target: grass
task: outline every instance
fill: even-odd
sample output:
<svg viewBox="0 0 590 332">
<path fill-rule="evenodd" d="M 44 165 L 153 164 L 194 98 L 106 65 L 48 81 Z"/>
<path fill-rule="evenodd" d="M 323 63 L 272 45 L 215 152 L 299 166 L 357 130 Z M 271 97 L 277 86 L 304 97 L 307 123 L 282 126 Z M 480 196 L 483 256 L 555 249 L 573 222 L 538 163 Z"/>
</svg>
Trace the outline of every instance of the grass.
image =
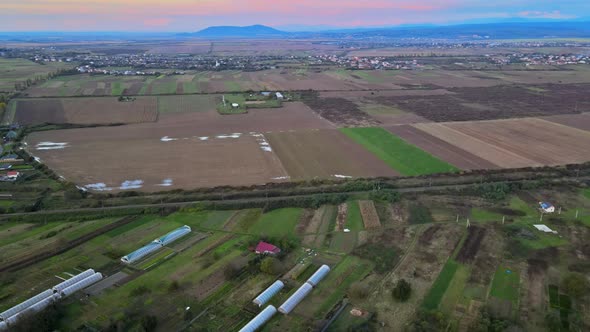
<svg viewBox="0 0 590 332">
<path fill-rule="evenodd" d="M 470 271 L 468 267 L 462 264 L 458 264 L 457 269 L 440 303 L 440 308 L 443 313 L 450 314 L 454 311 L 455 306 L 461 301 L 467 281 L 470 275 Z"/>
<path fill-rule="evenodd" d="M 224 85 L 227 90 L 228 91 L 233 92 L 237 92 L 242 91 L 241 85 L 237 82 L 233 81 L 226 81 L 225 80 Z"/>
<path fill-rule="evenodd" d="M 477 208 L 472 208 L 470 213 L 471 215 L 471 221 L 482 222 L 490 222 L 494 221 L 497 222 L 501 222 L 502 218 L 502 215 L 498 213 L 483 209 Z"/>
<path fill-rule="evenodd" d="M 357 232 L 350 232 L 346 233 L 342 232 L 338 232 L 333 234 L 330 242 L 329 249 L 334 252 L 341 253 L 347 253 L 351 252 L 354 248 L 356 244 L 357 238 Z"/>
<path fill-rule="evenodd" d="M 345 228 L 349 229 L 352 231 L 360 231 L 364 229 L 364 226 L 361 213 L 360 208 L 357 201 L 349 201 L 347 204 L 347 214 L 346 219 Z"/>
<path fill-rule="evenodd" d="M 392 168 L 397 171 L 406 176 L 413 176 L 429 174 L 452 172 L 459 171 L 455 167 L 433 156 L 413 145 L 409 144 L 400 138 L 390 133 L 386 130 L 382 128 L 341 128 L 340 130 L 350 138 L 370 151 Z"/>
<path fill-rule="evenodd" d="M 122 95 L 125 88 L 122 82 L 113 82 L 111 86 L 111 95 L 115 96 L 119 96 Z"/>
<path fill-rule="evenodd" d="M 513 270 L 509 268 L 504 266 L 500 266 L 496 271 L 493 279 L 491 288 L 490 295 L 501 299 L 511 301 L 516 306 L 518 301 L 519 285 L 520 280 L 519 278 L 519 274 Z"/>
<path fill-rule="evenodd" d="M 422 304 L 423 307 L 428 310 L 434 310 L 438 308 L 440 303 L 452 280 L 460 264 L 452 260 L 448 260 L 430 290 L 427 294 Z"/>
<path fill-rule="evenodd" d="M 256 234 L 281 237 L 286 235 L 293 234 L 296 226 L 303 211 L 303 209 L 297 208 L 286 208 L 282 209 L 279 209 L 263 214 L 259 220 L 249 230 L 249 232 Z"/>
</svg>

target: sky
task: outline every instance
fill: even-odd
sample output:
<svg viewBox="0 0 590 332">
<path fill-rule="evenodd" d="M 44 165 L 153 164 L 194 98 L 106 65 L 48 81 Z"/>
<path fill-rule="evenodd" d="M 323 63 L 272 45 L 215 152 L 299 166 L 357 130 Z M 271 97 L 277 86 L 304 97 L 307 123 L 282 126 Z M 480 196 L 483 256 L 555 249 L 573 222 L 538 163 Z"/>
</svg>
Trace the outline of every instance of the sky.
<svg viewBox="0 0 590 332">
<path fill-rule="evenodd" d="M 400 0 L 0 0 L 0 31 L 110 31 L 183 32 L 196 31 L 209 26 L 262 24 L 290 30 L 326 27 L 341 28 L 393 26 L 404 24 L 450 24 L 468 22 L 520 19 L 577 19 L 590 17 L 590 0 L 416 0 L 412 1 Z"/>
</svg>

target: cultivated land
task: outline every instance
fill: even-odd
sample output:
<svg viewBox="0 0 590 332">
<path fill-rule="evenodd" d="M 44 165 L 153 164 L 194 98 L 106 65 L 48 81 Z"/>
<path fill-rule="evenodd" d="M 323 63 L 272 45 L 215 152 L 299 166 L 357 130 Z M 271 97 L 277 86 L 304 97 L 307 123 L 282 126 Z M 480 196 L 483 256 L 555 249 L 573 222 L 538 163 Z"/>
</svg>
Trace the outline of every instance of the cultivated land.
<svg viewBox="0 0 590 332">
<path fill-rule="evenodd" d="M 323 178 L 336 177 L 360 177 L 393 176 L 398 175 L 383 162 L 361 147 L 337 130 L 314 130 L 310 131 L 284 132 L 265 134 L 272 147 L 281 160 L 290 177 L 294 179 L 311 179 L 317 177 Z"/>
<path fill-rule="evenodd" d="M 538 119 L 518 119 L 514 120 L 506 120 L 454 123 L 428 124 L 418 124 L 414 127 L 456 146 L 470 153 L 502 167 L 520 167 L 577 163 L 590 159 L 588 147 L 590 143 L 590 132 Z"/>
<path fill-rule="evenodd" d="M 455 171 L 456 168 L 440 160 L 412 145 L 405 142 L 405 141 L 381 128 L 348 128 L 340 130 L 345 134 L 370 151 L 387 164 L 394 169 L 404 175 L 419 175 Z"/>
<path fill-rule="evenodd" d="M 12 59 L 0 58 L 0 92 L 12 92 L 15 88 L 15 84 L 24 84 L 28 80 L 34 80 L 38 78 L 45 79 L 48 74 L 55 73 L 61 69 L 68 69 L 74 66 L 73 65 L 64 63 L 52 62 L 40 64 L 24 59 Z"/>
<path fill-rule="evenodd" d="M 100 124 L 123 124 L 149 122 L 156 122 L 158 115 L 158 105 L 156 97 L 138 97 L 133 100 L 125 101 L 120 101 L 116 98 L 79 98 L 57 99 L 27 99 L 15 100 L 16 106 L 16 115 L 13 121 L 6 119 L 8 123 L 16 122 L 22 125 L 36 125 L 45 123 L 58 124 L 81 124 L 85 125 Z"/>
</svg>

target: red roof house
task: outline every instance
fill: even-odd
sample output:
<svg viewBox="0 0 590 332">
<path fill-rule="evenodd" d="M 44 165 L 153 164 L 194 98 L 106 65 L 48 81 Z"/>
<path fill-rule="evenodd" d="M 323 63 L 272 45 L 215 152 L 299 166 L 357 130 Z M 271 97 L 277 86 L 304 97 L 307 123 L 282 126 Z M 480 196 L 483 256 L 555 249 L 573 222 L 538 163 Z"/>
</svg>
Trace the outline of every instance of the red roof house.
<svg viewBox="0 0 590 332">
<path fill-rule="evenodd" d="M 256 247 L 255 252 L 257 254 L 264 254 L 275 255 L 281 252 L 281 249 L 269 243 L 267 243 L 262 241 L 261 240 Z"/>
<path fill-rule="evenodd" d="M 21 174 L 17 171 L 8 171 L 6 175 L 8 176 L 6 177 L 12 178 L 16 178 Z"/>
</svg>

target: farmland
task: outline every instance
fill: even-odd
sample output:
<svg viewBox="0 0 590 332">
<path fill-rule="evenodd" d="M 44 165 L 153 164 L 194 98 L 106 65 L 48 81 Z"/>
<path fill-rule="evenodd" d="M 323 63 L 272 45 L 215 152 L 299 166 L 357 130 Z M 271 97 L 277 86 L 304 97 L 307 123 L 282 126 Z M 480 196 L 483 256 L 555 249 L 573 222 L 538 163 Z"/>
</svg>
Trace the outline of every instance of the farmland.
<svg viewBox="0 0 590 332">
<path fill-rule="evenodd" d="M 559 283 L 560 275 L 582 260 L 570 249 L 579 246 L 590 233 L 590 228 L 573 220 L 574 216 L 556 214 L 550 226 L 561 234 L 542 234 L 534 229 L 536 196 L 553 196 L 565 211 L 590 207 L 585 191 L 555 188 L 517 191 L 500 201 L 465 196 L 460 200 L 475 210 L 514 211 L 504 226 L 499 219 L 465 229 L 465 216 L 456 224 L 454 216 L 466 207 L 454 204 L 449 194 L 421 195 L 418 199 L 429 214 L 437 211 L 437 221 L 431 220 L 421 224 L 409 224 L 396 216 L 408 216 L 415 196 L 404 196 L 395 204 L 363 198 L 349 200 L 339 208 L 333 205 L 324 205 L 316 209 L 284 208 L 267 211 L 252 209 L 232 211 L 215 211 L 189 208 L 166 215 L 147 214 L 86 241 L 71 249 L 10 273 L 11 278 L 2 277 L 3 289 L 0 306 L 5 308 L 56 282 L 56 277 L 91 267 L 108 276 L 124 272 L 125 278 L 85 300 L 85 296 L 74 296 L 61 302 L 66 314 L 58 326 L 63 330 L 72 330 L 84 324 L 97 328 L 105 328 L 115 323 L 130 329 L 140 323 L 140 318 L 151 315 L 157 317 L 157 331 L 184 329 L 190 324 L 215 330 L 235 330 L 244 325 L 259 309 L 249 304 L 253 298 L 278 278 L 289 285 L 269 302 L 277 306 L 322 263 L 331 266 L 329 274 L 289 316 L 277 315 L 265 326 L 266 330 L 303 330 L 312 326 L 324 326 L 328 314 L 340 305 L 345 295 L 349 306 L 382 318 L 375 329 L 385 331 L 412 325 L 421 308 L 437 311 L 452 330 L 462 330 L 480 321 L 478 316 L 483 307 L 498 319 L 516 319 L 529 305 L 539 309 L 528 312 L 529 324 L 542 321 L 546 311 L 533 296 L 537 292 L 553 301 L 555 307 L 575 312 L 586 300 L 566 298 L 565 290 L 558 290 L 559 300 L 555 300 L 554 290 L 542 287 L 545 282 Z M 70 221 L 17 223 L 8 221 L 0 226 L 0 246 L 5 256 L 14 259 L 60 245 L 118 221 L 119 217 L 76 221 L 74 216 Z M 191 235 L 125 268 L 118 262 L 119 257 L 182 225 L 190 225 L 193 230 Z M 278 258 L 277 273 L 261 272 L 259 259 L 249 250 L 262 239 L 281 246 L 286 253 Z M 521 270 L 528 264 L 553 264 L 551 258 L 543 256 L 547 249 L 559 251 L 568 265 L 554 265 L 554 270 Z M 392 287 L 402 277 L 411 283 L 412 293 L 408 302 L 398 302 L 391 297 Z M 353 319 L 349 309 L 340 313 L 332 328 L 344 328 L 366 322 L 366 316 Z M 516 227 L 527 230 L 531 234 L 521 239 L 523 232 L 510 231 Z M 523 284 L 519 276 L 529 272 L 533 277 Z M 138 318 L 127 319 L 121 313 L 131 311 Z M 381 206 L 390 206 L 391 215 L 380 212 Z M 566 324 L 578 324 L 567 316 L 561 316 Z M 513 248 L 510 243 L 522 240 L 523 247 Z M 342 227 L 337 227 L 338 214 L 342 214 Z M 218 319 L 199 314 L 205 311 Z M 27 253 L 20 252 L 24 246 L 28 247 Z M 302 270 L 293 275 L 288 271 Z"/>
<path fill-rule="evenodd" d="M 61 69 L 68 69 L 74 66 L 72 64 L 60 63 L 48 63 L 41 64 L 33 62 L 29 60 L 21 59 L 12 59 L 0 58 L 0 92 L 12 92 L 15 88 L 15 84 L 25 84 L 28 79 L 32 81 L 41 78 L 45 79 L 48 74 L 54 74 Z"/>
<path fill-rule="evenodd" d="M 380 128 L 359 128 L 355 129 L 341 129 L 342 132 L 369 150 L 395 170 L 404 175 L 418 175 L 454 171 L 456 168 L 432 156 L 427 153 Z"/>
</svg>

